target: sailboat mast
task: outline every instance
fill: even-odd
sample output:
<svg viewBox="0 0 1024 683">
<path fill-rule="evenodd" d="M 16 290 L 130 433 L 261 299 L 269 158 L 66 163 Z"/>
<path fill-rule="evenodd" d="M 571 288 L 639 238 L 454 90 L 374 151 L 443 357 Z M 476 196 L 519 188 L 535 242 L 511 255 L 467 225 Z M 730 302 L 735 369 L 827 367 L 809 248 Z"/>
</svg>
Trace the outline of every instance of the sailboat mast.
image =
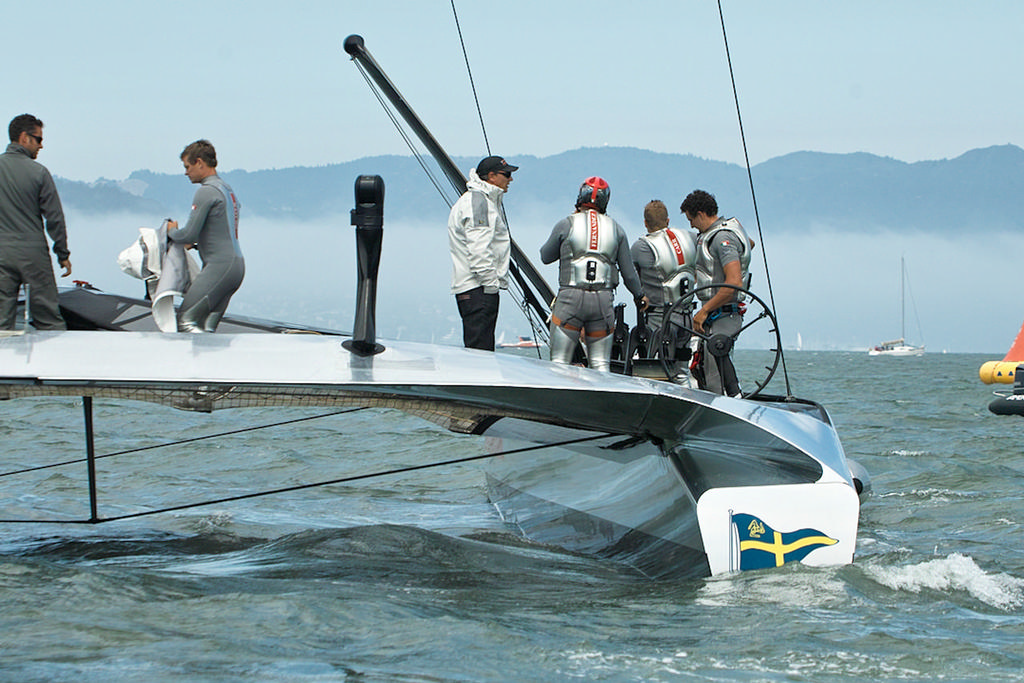
<svg viewBox="0 0 1024 683">
<path fill-rule="evenodd" d="M 344 42 L 344 49 L 368 75 L 428 150 L 459 195 L 466 191 L 466 178 L 447 153 L 430 132 L 367 50 L 363 38 L 357 35 L 349 35 Z M 510 272 L 522 291 L 525 302 L 524 310 L 531 309 L 540 321 L 546 320 L 549 314 L 548 303 L 554 299 L 554 293 L 550 286 L 513 238 L 511 242 L 511 257 Z M 542 334 L 547 330 L 543 323 L 537 330 Z"/>
<path fill-rule="evenodd" d="M 901 339 L 905 340 L 905 294 L 904 289 L 905 267 L 905 259 L 901 254 L 900 286 L 901 320 Z"/>
</svg>

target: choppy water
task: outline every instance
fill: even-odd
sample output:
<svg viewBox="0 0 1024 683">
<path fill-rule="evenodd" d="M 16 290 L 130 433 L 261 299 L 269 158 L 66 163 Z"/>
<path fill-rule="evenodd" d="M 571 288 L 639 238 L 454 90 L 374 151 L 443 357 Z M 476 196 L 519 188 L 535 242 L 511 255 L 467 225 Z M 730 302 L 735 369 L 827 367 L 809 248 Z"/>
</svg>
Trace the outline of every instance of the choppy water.
<svg viewBox="0 0 1024 683">
<path fill-rule="evenodd" d="M 787 358 L 794 393 L 821 401 L 830 410 L 848 454 L 866 466 L 873 476 L 874 496 L 863 506 L 856 563 L 822 570 L 799 565 L 683 583 L 651 581 L 622 566 L 530 545 L 508 531 L 487 502 L 482 473 L 476 466 L 449 467 L 102 524 L 0 524 L 0 681 L 646 681 L 1021 680 L 1024 670 L 1024 419 L 988 414 L 989 391 L 976 378 L 983 356 L 930 354 L 920 358 L 869 358 L 866 353 L 791 352 Z M 99 516 L 118 515 L 478 453 L 483 444 L 392 411 L 363 411 L 99 460 Z M 202 416 L 138 403 L 95 402 L 98 454 L 327 412 L 251 409 Z M 81 401 L 38 399 L 0 403 L 0 472 L 83 457 Z M 88 518 L 84 464 L 0 477 L 0 518 Z"/>
</svg>

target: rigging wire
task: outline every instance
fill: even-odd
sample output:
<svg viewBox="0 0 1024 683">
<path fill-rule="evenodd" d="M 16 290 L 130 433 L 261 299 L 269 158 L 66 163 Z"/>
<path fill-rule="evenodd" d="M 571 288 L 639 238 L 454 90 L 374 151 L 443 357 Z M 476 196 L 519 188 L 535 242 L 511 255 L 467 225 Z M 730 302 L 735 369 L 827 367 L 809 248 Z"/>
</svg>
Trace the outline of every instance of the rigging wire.
<svg viewBox="0 0 1024 683">
<path fill-rule="evenodd" d="M 471 70 L 470 63 L 457 12 L 454 0 L 451 0 L 451 5 L 458 34 L 464 57 L 472 91 L 477 110 L 483 136 L 488 156 L 491 156 L 491 150 L 478 97 L 477 92 Z"/>
<path fill-rule="evenodd" d="M 514 294 L 518 304 L 524 315 L 534 338 L 547 342 L 550 334 L 546 321 L 541 321 L 531 307 L 526 293 L 518 284 L 516 278 L 512 278 L 510 284 L 510 291 Z M 481 106 L 471 69 L 470 62 L 456 7 L 455 0 L 451 0 L 451 7 L 462 51 L 484 141 L 488 156 L 492 155 Z M 502 217 L 508 227 L 509 223 L 502 205 Z M 538 358 L 542 357 L 538 347 Z"/>
<path fill-rule="evenodd" d="M 550 448 L 559 447 L 603 439 L 613 436 L 610 432 L 593 436 L 525 447 L 498 452 L 481 454 L 437 462 L 391 469 L 310 483 L 232 496 L 211 500 L 166 507 L 158 509 L 88 520 L 34 520 L 0 519 L 0 523 L 87 523 L 96 524 L 135 518 L 170 512 L 291 492 L 338 484 L 344 484 L 367 479 L 472 462 L 500 456 L 520 454 Z"/>
<path fill-rule="evenodd" d="M 94 457 L 95 460 L 172 446 L 196 442 L 205 440 L 255 431 L 268 428 L 282 426 L 369 409 L 365 407 L 357 407 L 332 412 L 250 427 L 213 434 L 146 446 L 99 455 Z M 77 459 L 37 466 L 0 473 L 0 478 L 75 464 L 86 463 L 86 458 Z"/>
<path fill-rule="evenodd" d="M 740 108 L 737 90 L 728 42 L 724 17 L 721 0 L 717 1 L 725 50 L 732 87 L 743 152 L 754 211 L 755 221 L 761 245 L 761 250 L 765 271 L 769 298 L 772 308 L 776 308 L 764 240 L 758 213 L 756 197 Z M 792 395 L 783 349 L 779 349 L 787 397 Z"/>
<path fill-rule="evenodd" d="M 901 335 L 905 335 L 903 328 L 903 321 L 905 317 L 905 303 L 903 303 L 903 284 L 905 280 L 905 288 L 910 299 L 918 334 L 918 343 L 923 345 L 925 342 L 916 304 L 912 290 L 908 272 L 905 265 L 905 261 L 901 253 Z"/>
<path fill-rule="evenodd" d="M 452 207 L 457 198 L 453 199 L 444 189 L 444 184 L 439 181 L 426 162 L 423 153 L 417 148 L 408 131 L 402 126 L 399 116 L 389 104 L 387 99 L 359 61 L 353 58 L 352 60 L 395 128 L 448 208 Z M 513 277 L 510 283 L 510 290 L 524 314 L 535 338 L 547 341 L 548 330 L 545 324 L 532 312 L 527 294 Z M 490 149 L 478 100 L 477 105 L 481 126 L 484 131 L 485 143 Z M 466 55 L 467 69 L 469 71 L 468 55 Z M 474 99 L 476 94 L 474 85 Z M 471 85 L 472 76 L 470 72 Z"/>
<path fill-rule="evenodd" d="M 428 178 L 450 209 L 454 202 L 446 192 L 437 178 L 425 162 L 423 154 L 416 147 L 408 133 L 402 126 L 397 115 L 389 105 L 381 92 L 360 63 L 353 58 L 352 60 L 363 77 L 373 94 L 379 102 L 387 115 Z"/>
</svg>

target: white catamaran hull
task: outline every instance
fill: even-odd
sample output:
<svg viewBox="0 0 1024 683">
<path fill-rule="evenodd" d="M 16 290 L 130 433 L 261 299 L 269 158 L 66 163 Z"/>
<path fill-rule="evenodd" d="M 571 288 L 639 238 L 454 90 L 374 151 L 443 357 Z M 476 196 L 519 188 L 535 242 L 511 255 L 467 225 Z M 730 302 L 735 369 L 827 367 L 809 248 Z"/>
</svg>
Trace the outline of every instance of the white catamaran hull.
<svg viewBox="0 0 1024 683">
<path fill-rule="evenodd" d="M 853 560 L 858 519 L 858 491 L 833 426 L 818 406 L 732 399 L 667 383 L 614 375 L 522 357 L 434 345 L 392 342 L 380 355 L 361 356 L 344 348 L 340 337 L 311 334 L 165 334 L 149 332 L 31 332 L 0 339 L 0 399 L 44 395 L 127 398 L 204 411 L 233 407 L 280 405 L 326 406 L 353 405 L 395 408 L 430 419 L 456 432 L 484 434 L 494 453 L 523 445 L 545 446 L 527 453 L 498 456 L 488 467 L 489 492 L 500 513 L 532 539 L 626 562 L 653 577 L 686 577 L 772 566 L 797 559 L 812 565 L 844 564 Z"/>
</svg>

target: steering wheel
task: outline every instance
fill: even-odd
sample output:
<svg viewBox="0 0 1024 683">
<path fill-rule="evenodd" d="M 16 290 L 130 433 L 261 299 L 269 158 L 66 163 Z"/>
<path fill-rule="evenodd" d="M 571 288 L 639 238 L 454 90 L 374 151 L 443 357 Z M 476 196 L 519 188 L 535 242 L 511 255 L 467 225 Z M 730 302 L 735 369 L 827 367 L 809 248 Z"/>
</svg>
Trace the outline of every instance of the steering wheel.
<svg viewBox="0 0 1024 683">
<path fill-rule="evenodd" d="M 686 316 L 687 323 L 678 326 L 680 330 L 703 342 L 706 352 L 716 356 L 724 356 L 729 354 L 742 333 L 747 346 L 752 346 L 757 349 L 766 349 L 772 354 L 770 360 L 763 367 L 743 372 L 737 366 L 737 375 L 740 380 L 741 396 L 746 399 L 756 396 L 771 380 L 782 358 L 782 345 L 776 318 L 771 310 L 763 300 L 746 289 L 728 284 L 713 284 L 696 288 L 690 293 L 708 292 L 709 297 L 722 288 L 735 289 L 745 308 L 743 315 L 743 324 L 738 332 L 732 335 L 720 334 L 709 335 L 705 332 L 698 332 L 693 328 L 691 316 Z M 665 323 L 659 329 L 650 347 L 660 356 L 662 349 L 662 338 L 668 323 L 676 313 L 686 313 L 693 303 L 690 295 L 676 301 L 664 314 Z M 753 389 L 743 388 L 753 383 Z"/>
</svg>

